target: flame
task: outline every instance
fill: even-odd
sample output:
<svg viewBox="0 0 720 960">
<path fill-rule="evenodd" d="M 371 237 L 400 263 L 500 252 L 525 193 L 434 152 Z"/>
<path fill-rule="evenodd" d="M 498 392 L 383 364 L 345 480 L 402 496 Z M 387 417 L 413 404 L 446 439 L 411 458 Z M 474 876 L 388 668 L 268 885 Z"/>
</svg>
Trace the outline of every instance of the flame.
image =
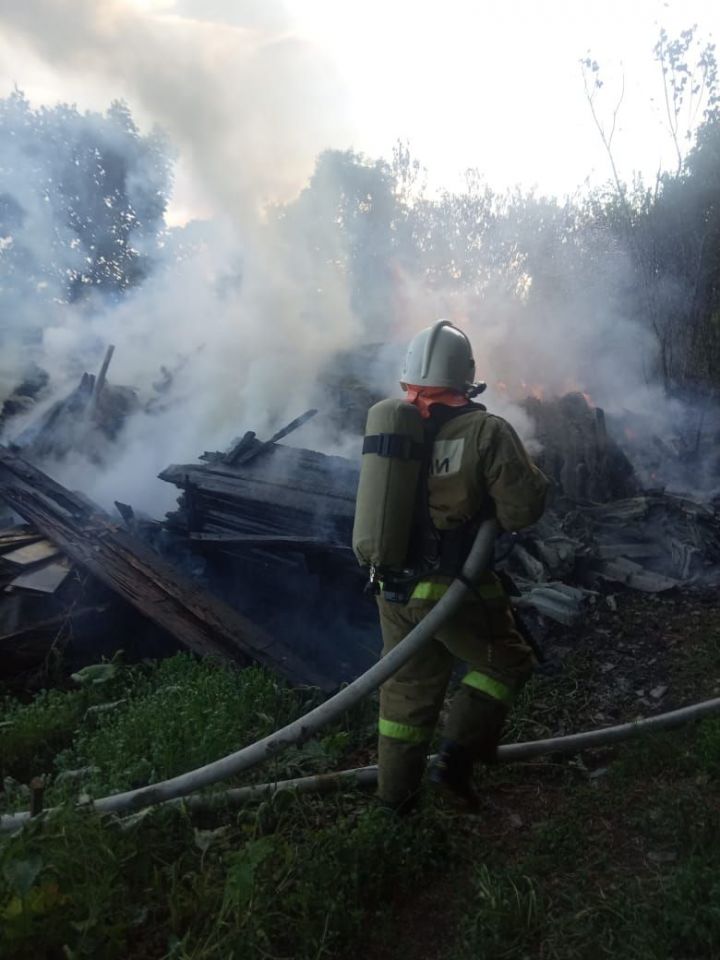
<svg viewBox="0 0 720 960">
<path fill-rule="evenodd" d="M 580 387 L 576 380 L 566 380 L 559 389 L 539 382 L 529 383 L 523 380 L 513 380 L 509 381 L 497 380 L 495 384 L 496 389 L 514 399 L 520 401 L 525 398 L 532 398 L 538 401 L 543 402 L 571 393 L 582 396 L 589 408 L 595 409 L 596 404 L 592 396 Z"/>
</svg>

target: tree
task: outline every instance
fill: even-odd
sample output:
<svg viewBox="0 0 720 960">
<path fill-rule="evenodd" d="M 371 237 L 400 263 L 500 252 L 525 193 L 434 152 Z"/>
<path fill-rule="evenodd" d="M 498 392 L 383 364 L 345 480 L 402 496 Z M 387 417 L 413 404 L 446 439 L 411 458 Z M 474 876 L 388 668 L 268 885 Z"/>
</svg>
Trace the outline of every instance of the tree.
<svg viewBox="0 0 720 960">
<path fill-rule="evenodd" d="M 124 103 L 113 103 L 105 115 L 80 112 L 72 105 L 33 109 L 19 90 L 0 102 L 0 306 L 5 326 L 35 326 L 42 305 L 78 303 L 93 293 L 116 299 L 148 275 L 164 227 L 164 216 L 171 179 L 171 158 L 166 141 L 158 131 L 142 136 Z"/>
</svg>

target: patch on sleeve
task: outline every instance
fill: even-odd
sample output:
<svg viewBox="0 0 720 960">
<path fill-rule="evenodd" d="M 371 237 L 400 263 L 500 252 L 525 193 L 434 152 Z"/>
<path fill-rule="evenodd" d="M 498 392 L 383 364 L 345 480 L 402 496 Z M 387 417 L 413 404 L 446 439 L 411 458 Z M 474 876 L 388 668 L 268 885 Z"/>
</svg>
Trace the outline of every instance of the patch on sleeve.
<svg viewBox="0 0 720 960">
<path fill-rule="evenodd" d="M 461 469 L 465 438 L 449 440 L 441 440 L 435 441 L 429 470 L 430 476 L 437 477 L 456 475 Z"/>
</svg>

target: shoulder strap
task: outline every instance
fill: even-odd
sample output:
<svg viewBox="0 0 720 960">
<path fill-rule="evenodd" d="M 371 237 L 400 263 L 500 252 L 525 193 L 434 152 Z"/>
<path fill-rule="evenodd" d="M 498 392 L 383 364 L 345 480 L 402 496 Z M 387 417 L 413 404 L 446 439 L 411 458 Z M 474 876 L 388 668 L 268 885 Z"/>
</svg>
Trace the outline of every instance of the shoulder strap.
<svg viewBox="0 0 720 960">
<path fill-rule="evenodd" d="M 434 524 L 430 510 L 428 481 L 434 442 L 439 431 L 447 423 L 459 417 L 479 411 L 484 412 L 487 408 L 481 404 L 471 402 L 461 407 L 451 407 L 437 404 L 431 408 L 431 415 L 425 423 L 425 441 L 416 509 L 416 528 L 413 547 L 413 553 L 419 558 L 419 566 L 429 572 L 443 565 L 443 555 L 449 552 L 459 556 L 468 533 L 475 525 L 473 520 L 454 531 L 441 533 Z M 459 566 L 453 559 L 452 566 Z"/>
<path fill-rule="evenodd" d="M 369 435 L 364 438 L 362 454 L 373 453 L 383 457 L 389 457 L 404 460 L 422 460 L 425 455 L 425 444 L 413 441 L 408 435 L 384 433 L 382 434 Z"/>
<path fill-rule="evenodd" d="M 426 422 L 426 439 L 433 438 L 445 424 L 459 417 L 472 413 L 486 411 L 486 407 L 478 403 L 471 402 L 461 407 L 452 407 L 439 404 L 433 405 L 430 409 L 430 416 Z"/>
</svg>

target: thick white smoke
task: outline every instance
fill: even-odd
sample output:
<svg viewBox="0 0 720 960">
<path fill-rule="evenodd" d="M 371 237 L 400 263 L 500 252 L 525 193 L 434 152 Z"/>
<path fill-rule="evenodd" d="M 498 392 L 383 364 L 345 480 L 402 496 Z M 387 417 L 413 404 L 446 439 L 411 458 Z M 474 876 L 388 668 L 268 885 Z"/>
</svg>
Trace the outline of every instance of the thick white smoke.
<svg viewBox="0 0 720 960">
<path fill-rule="evenodd" d="M 293 198 L 306 182 L 320 149 L 345 142 L 342 96 L 337 80 L 316 49 L 294 36 L 281 4 L 210 4 L 202 22 L 185 17 L 189 4 L 175 4 L 174 12 L 151 15 L 128 0 L 29 0 L 22 4 L 0 0 L 0 25 L 56 71 L 72 71 L 127 97 L 135 110 L 161 124 L 176 145 L 201 195 L 217 212 L 212 222 L 172 231 L 155 272 L 116 305 L 95 297 L 74 308 L 58 302 L 46 317 L 31 317 L 32 299 L 19 292 L 18 327 L 31 322 L 44 328 L 36 359 L 51 372 L 57 391 L 67 388 L 83 369 L 96 370 L 108 342 L 117 346 L 109 379 L 137 387 L 143 402 L 153 397 L 162 365 L 174 373 L 169 391 L 155 398 L 153 415 L 136 414 L 101 470 L 78 456 L 53 467 L 54 476 L 108 506 L 117 498 L 157 514 L 174 500 L 175 491 L 154 477 L 168 463 L 192 460 L 205 449 L 221 449 L 247 428 L 265 436 L 316 401 L 318 377 L 335 354 L 377 339 L 354 304 L 348 271 L 348 237 L 329 219 L 311 220 L 306 229 L 284 231 L 266 204 Z M 651 336 L 631 319 L 627 295 L 632 276 L 622 250 L 605 259 L 603 272 L 579 279 L 573 275 L 582 259 L 577 253 L 543 249 L 543 217 L 563 217 L 563 210 L 548 204 L 516 234 L 497 232 L 472 256 L 486 262 L 487 284 L 475 289 L 395 265 L 392 306 L 383 335 L 398 345 L 438 317 L 445 316 L 466 328 L 476 348 L 479 376 L 488 380 L 487 406 L 511 420 L 525 439 L 532 441 L 533 424 L 516 403 L 526 392 L 583 389 L 608 410 L 644 409 L 659 421 L 669 416 L 645 366 L 654 351 Z M 51 232 L 46 213 L 33 199 L 30 181 L 10 184 L 8 191 L 25 198 L 39 258 Z M 380 393 L 398 389 L 392 363 L 375 364 L 372 357 L 362 373 Z M 298 435 L 296 442 L 328 447 L 322 424 L 313 423 Z M 23 347 L 5 351 L 2 366 L 12 373 Z M 350 451 L 333 436 L 334 450 Z M 381 281 L 370 271 L 367 286 Z"/>
<path fill-rule="evenodd" d="M 116 450 L 109 473 L 92 470 L 86 462 L 65 463 L 54 472 L 107 504 L 116 496 L 152 509 L 168 489 L 153 476 L 171 460 L 191 459 L 207 447 L 221 446 L 245 428 L 265 430 L 288 412 L 288 419 L 304 408 L 322 363 L 336 350 L 351 346 L 358 329 L 337 271 L 319 276 L 310 250 L 280 244 L 263 212 L 267 202 L 290 198 L 308 178 L 316 154 L 343 130 L 340 85 L 314 47 L 294 36 L 280 3 L 233 4 L 235 26 L 171 15 L 153 16 L 122 0 L 32 1 L 22 5 L 0 1 L 0 23 L 54 68 L 79 72 L 128 97 L 144 115 L 160 123 L 189 165 L 201 193 L 220 212 L 213 223 L 178 231 L 166 252 L 166 262 L 119 307 L 93 298 L 81 308 L 58 308 L 45 317 L 20 317 L 19 325 L 31 323 L 45 327 L 37 360 L 51 371 L 57 388 L 63 388 L 84 368 L 95 370 L 107 342 L 117 345 L 110 380 L 135 386 L 147 399 L 163 365 L 176 371 L 169 405 L 151 418 L 135 417 L 120 458 Z M 28 203 L 25 223 L 33 223 L 39 246 L 53 231 Z M 177 262 L 175 247 L 188 241 L 194 252 Z M 31 182 L 9 185 L 20 197 L 33 192 Z M 18 358 L 7 348 L 3 363 L 11 373 Z M 35 244 L 25 228 L 24 244 Z"/>
<path fill-rule="evenodd" d="M 342 85 L 319 49 L 296 36 L 280 2 L 268 0 L 262 4 L 234 3 L 235 25 L 180 16 L 167 12 L 152 14 L 128 0 L 32 0 L 22 3 L 0 0 L 0 20 L 6 37 L 22 43 L 58 72 L 78 74 L 109 91 L 109 98 L 126 97 L 133 106 L 161 125 L 194 169 L 204 189 L 237 218 L 259 214 L 263 202 L 292 194 L 303 183 L 318 152 L 339 136 L 344 139 Z"/>
</svg>

